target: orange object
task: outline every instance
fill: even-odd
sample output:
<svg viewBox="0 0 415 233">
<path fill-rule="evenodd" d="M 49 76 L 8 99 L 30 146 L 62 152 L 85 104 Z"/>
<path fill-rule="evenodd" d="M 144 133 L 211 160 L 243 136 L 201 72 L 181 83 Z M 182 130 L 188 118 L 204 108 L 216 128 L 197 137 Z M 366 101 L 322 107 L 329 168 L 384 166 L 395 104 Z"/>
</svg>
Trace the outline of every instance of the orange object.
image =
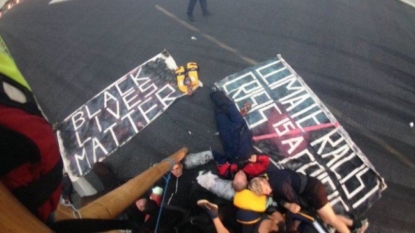
<svg viewBox="0 0 415 233">
<path fill-rule="evenodd" d="M 189 95 L 191 95 L 196 88 L 199 87 L 200 84 L 198 76 L 198 70 L 199 68 L 196 62 L 188 62 L 186 65 L 186 70 L 183 66 L 179 66 L 175 71 L 177 79 L 178 87 L 180 91 Z"/>
</svg>

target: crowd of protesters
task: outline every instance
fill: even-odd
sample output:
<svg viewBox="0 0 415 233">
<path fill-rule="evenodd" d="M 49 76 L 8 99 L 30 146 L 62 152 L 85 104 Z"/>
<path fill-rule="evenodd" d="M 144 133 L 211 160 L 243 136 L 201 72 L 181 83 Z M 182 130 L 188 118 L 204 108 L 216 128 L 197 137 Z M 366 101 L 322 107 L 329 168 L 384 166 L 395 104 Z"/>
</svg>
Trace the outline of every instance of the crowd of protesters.
<svg viewBox="0 0 415 233">
<path fill-rule="evenodd" d="M 233 102 L 228 98 L 224 92 L 214 89 L 210 96 L 215 105 L 215 116 L 218 130 L 222 143 L 224 151 L 223 155 L 215 151 L 206 151 L 188 154 L 182 163 L 175 164 L 171 172 L 173 176 L 169 179 L 165 177 L 161 180 L 163 184 L 157 184 L 157 188 L 165 187 L 162 204 L 156 202 L 154 197 L 144 198 L 137 201 L 137 207 L 149 216 L 145 221 L 141 232 L 152 232 L 158 226 L 158 232 L 165 232 L 186 231 L 186 223 L 198 227 L 198 231 L 223 233 L 232 232 L 254 233 L 283 232 L 315 232 L 315 228 L 308 226 L 299 227 L 301 221 L 295 221 L 295 217 L 288 220 L 288 216 L 303 215 L 305 210 L 320 218 L 322 222 L 333 228 L 338 232 L 364 232 L 368 226 L 368 221 L 363 217 L 351 219 L 344 216 L 336 215 L 328 200 L 324 185 L 317 179 L 291 170 L 278 168 L 270 164 L 270 159 L 268 155 L 256 153 L 252 144 L 252 137 L 243 117 L 249 110 L 251 105 L 247 104 L 239 111 Z M 223 180 L 229 180 L 234 190 L 230 201 L 231 205 L 222 205 L 224 201 L 219 201 L 211 196 L 205 196 L 196 190 L 201 190 L 196 181 L 196 177 L 192 168 L 209 164 L 213 160 L 215 164 L 217 173 Z M 200 220 L 201 213 L 197 211 L 204 210 L 212 221 Z M 227 215 L 221 214 L 222 209 L 232 209 Z M 157 222 L 154 220 L 160 213 L 160 217 Z M 214 226 L 213 228 L 205 227 L 210 224 Z M 156 194 L 161 198 L 161 193 Z"/>
</svg>

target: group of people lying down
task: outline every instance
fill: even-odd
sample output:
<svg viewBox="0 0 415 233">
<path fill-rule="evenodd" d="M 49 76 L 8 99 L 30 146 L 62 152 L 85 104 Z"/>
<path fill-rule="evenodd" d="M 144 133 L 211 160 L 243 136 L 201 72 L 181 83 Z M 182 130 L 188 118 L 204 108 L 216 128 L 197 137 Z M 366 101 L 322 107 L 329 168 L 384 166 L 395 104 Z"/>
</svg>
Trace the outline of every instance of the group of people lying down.
<svg viewBox="0 0 415 233">
<path fill-rule="evenodd" d="M 224 149 L 224 154 L 209 150 L 197 153 L 191 153 L 186 156 L 183 162 L 174 165 L 171 172 L 172 176 L 170 181 L 162 180 L 164 184 L 156 184 L 160 187 L 165 187 L 163 203 L 159 200 L 141 199 L 137 202 L 137 208 L 149 214 L 146 222 L 147 228 L 153 230 L 158 227 L 155 215 L 158 206 L 163 205 L 161 216 L 166 231 L 179 222 L 184 215 L 191 187 L 194 187 L 194 174 L 189 174 L 188 170 L 208 163 L 214 159 L 222 184 L 227 182 L 229 189 L 225 191 L 225 186 L 217 185 L 219 178 L 211 174 L 199 175 L 198 182 L 215 194 L 232 201 L 237 210 L 236 219 L 241 225 L 242 233 L 255 232 L 283 232 L 288 231 L 285 219 L 286 213 L 299 214 L 304 208 L 314 211 L 322 221 L 333 228 L 338 232 L 364 232 L 368 226 L 367 218 L 361 216 L 351 219 L 345 216 L 337 215 L 328 201 L 324 185 L 316 178 L 287 169 L 282 169 L 270 164 L 269 155 L 257 153 L 254 149 L 250 132 L 243 117 L 249 110 L 251 105 L 247 104 L 239 111 L 223 91 L 213 90 L 210 96 L 215 105 L 215 116 L 218 130 Z M 224 225 L 218 213 L 218 205 L 205 199 L 197 200 L 197 205 L 201 207 L 209 214 L 218 233 L 231 232 Z"/>
</svg>

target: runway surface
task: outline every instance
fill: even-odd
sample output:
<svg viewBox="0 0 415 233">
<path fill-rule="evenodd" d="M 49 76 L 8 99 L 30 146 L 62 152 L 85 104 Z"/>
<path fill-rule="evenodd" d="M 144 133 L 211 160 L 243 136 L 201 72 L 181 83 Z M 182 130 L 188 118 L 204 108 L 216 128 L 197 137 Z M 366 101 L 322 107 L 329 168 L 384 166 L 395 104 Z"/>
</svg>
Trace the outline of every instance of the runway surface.
<svg viewBox="0 0 415 233">
<path fill-rule="evenodd" d="M 193 60 L 200 65 L 200 79 L 206 84 L 191 97 L 184 97 L 175 102 L 170 108 L 129 142 L 104 161 L 115 169 L 122 180 L 135 175 L 184 146 L 188 146 L 191 153 L 211 148 L 221 150 L 220 142 L 216 134 L 213 107 L 208 95 L 210 85 L 229 75 L 280 54 L 305 81 L 336 117 L 384 178 L 388 186 L 381 199 L 372 206 L 368 213 L 370 224 L 369 232 L 415 232 L 415 129 L 408 125 L 415 120 L 415 8 L 399 1 L 389 0 L 348 1 L 344 0 L 312 0 L 308 1 L 290 0 L 210 0 L 207 7 L 214 15 L 207 17 L 202 16 L 199 6 L 195 9 L 195 23 L 189 22 L 186 17 L 187 0 L 170 1 L 166 0 L 125 0 L 121 1 L 99 0 L 71 0 L 63 1 L 25 0 L 5 13 L 0 19 L 0 32 L 22 72 L 32 87 L 43 109 L 51 122 L 59 122 L 106 87 L 132 69 L 165 49 L 169 51 L 179 65 Z"/>
</svg>

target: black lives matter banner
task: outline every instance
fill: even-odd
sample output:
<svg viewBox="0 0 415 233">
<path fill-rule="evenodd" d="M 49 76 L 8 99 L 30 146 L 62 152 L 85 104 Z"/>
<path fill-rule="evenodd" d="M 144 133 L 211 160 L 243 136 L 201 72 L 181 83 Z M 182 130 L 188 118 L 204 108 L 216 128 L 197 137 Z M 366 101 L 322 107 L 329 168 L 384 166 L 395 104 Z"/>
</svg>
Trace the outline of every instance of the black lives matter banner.
<svg viewBox="0 0 415 233">
<path fill-rule="evenodd" d="M 141 65 L 137 67 L 119 79 L 94 97 L 65 119 L 59 126 L 58 135 L 60 143 L 61 153 L 65 164 L 65 168 L 72 178 L 82 176 L 89 172 L 95 162 L 104 160 L 108 156 L 142 130 L 172 104 L 175 100 L 183 95 L 175 86 L 176 78 L 174 72 L 176 65 L 175 61 L 167 52 L 163 52 Z"/>
<path fill-rule="evenodd" d="M 363 213 L 381 196 L 381 192 L 386 188 L 384 181 L 367 158 L 351 139 L 346 131 L 295 71 L 280 57 L 273 59 L 262 63 L 238 73 L 229 76 L 215 84 L 222 90 L 234 101 L 238 108 L 242 108 L 245 102 L 250 102 L 252 106 L 251 110 L 245 118 L 253 134 L 254 144 L 261 151 L 270 155 L 280 166 L 292 169 L 318 178 L 325 184 L 330 202 L 337 213 L 355 215 L 359 215 Z"/>
</svg>

